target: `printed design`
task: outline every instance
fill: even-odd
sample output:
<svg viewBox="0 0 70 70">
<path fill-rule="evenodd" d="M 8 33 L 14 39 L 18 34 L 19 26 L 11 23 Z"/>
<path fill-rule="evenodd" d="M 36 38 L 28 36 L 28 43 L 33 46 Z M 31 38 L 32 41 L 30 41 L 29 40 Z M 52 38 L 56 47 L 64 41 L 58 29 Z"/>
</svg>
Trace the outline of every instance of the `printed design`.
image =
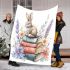
<svg viewBox="0 0 70 70">
<path fill-rule="evenodd" d="M 26 63 L 35 64 L 46 65 L 50 65 L 51 63 L 50 64 L 51 60 L 51 56 L 49 56 L 53 53 L 51 53 L 53 46 L 54 38 L 55 32 L 54 34 L 55 30 L 55 21 L 56 21 L 55 19 L 56 15 L 56 11 L 57 7 L 56 6 L 54 10 L 54 8 L 48 11 L 34 11 L 26 9 L 20 6 L 18 6 L 15 19 L 14 25 L 11 38 L 11 53 L 10 60 L 15 61 Z"/>
<path fill-rule="evenodd" d="M 15 55 L 13 57 L 24 59 L 23 58 L 29 59 L 29 60 L 37 62 L 37 61 L 42 60 L 42 61 L 46 59 L 47 61 L 49 53 L 49 51 L 48 53 L 49 49 L 47 46 L 48 42 L 47 37 L 51 28 L 53 21 L 52 19 L 47 28 L 46 27 L 48 21 L 43 25 L 42 25 L 40 30 L 37 37 L 37 29 L 33 26 L 32 21 L 32 15 L 33 13 L 28 14 L 26 13 L 27 22 L 25 23 L 26 29 L 26 34 L 24 31 L 20 31 L 19 28 L 19 23 L 17 19 L 16 30 L 16 47 L 15 52 L 12 53 L 15 53 L 11 55 Z M 45 29 L 47 30 L 45 31 L 43 37 L 42 34 Z"/>
</svg>

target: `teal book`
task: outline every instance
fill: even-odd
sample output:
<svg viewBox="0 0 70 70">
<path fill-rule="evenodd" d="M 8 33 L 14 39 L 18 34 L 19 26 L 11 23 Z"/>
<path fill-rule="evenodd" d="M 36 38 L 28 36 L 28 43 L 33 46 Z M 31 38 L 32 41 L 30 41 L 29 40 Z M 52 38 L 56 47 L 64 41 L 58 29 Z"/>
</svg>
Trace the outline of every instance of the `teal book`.
<svg viewBox="0 0 70 70">
<path fill-rule="evenodd" d="M 34 61 L 35 57 L 36 57 L 35 54 L 25 54 L 25 57 L 29 60 Z"/>
<path fill-rule="evenodd" d="M 29 36 L 24 36 L 23 39 L 23 41 L 30 43 L 36 43 L 37 42 L 37 38 L 27 37 Z"/>
</svg>

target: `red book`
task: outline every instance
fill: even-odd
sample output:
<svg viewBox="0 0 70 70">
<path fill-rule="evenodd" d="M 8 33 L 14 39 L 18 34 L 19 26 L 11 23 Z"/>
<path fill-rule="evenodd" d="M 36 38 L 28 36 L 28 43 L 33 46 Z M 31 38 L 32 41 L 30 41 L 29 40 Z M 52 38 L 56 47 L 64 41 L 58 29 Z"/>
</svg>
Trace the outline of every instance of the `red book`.
<svg viewBox="0 0 70 70">
<path fill-rule="evenodd" d="M 37 48 L 28 47 L 24 47 L 24 53 L 27 54 L 35 54 L 35 49 Z"/>
<path fill-rule="evenodd" d="M 21 46 L 26 47 L 31 47 L 36 48 L 36 44 L 34 44 L 22 41 L 20 44 Z"/>
</svg>

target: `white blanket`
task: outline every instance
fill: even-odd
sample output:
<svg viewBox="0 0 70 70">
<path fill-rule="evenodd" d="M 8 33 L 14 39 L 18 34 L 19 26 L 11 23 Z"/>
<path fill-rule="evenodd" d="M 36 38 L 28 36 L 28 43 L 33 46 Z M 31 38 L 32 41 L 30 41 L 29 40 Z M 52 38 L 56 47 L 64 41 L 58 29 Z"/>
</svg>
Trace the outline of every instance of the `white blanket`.
<svg viewBox="0 0 70 70">
<path fill-rule="evenodd" d="M 54 40 L 55 31 L 56 19 L 56 15 L 58 6 L 55 7 L 48 10 L 38 11 L 34 10 L 30 10 L 18 5 L 15 18 L 14 25 L 11 37 L 11 51 L 9 60 L 19 62 L 31 64 L 44 65 L 51 65 L 51 56 L 53 48 Z"/>
</svg>

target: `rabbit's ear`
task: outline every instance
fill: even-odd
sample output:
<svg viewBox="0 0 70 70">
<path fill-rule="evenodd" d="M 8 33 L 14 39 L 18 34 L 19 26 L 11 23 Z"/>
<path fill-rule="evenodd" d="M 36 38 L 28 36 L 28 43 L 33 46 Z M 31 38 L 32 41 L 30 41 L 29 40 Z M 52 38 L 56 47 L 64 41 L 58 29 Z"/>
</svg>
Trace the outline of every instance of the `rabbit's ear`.
<svg viewBox="0 0 70 70">
<path fill-rule="evenodd" d="M 28 13 L 26 11 L 26 18 L 28 18 Z"/>
<path fill-rule="evenodd" d="M 30 16 L 32 20 L 32 17 L 33 13 L 30 13 Z"/>
</svg>

